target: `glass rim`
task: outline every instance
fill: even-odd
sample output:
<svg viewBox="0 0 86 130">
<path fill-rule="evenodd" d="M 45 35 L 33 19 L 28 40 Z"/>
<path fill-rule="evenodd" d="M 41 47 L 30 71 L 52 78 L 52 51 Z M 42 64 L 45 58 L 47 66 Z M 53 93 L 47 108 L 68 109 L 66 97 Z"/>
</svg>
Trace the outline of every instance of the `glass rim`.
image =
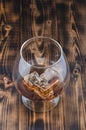
<svg viewBox="0 0 86 130">
<path fill-rule="evenodd" d="M 38 37 L 33 37 L 25 41 L 22 45 L 20 49 L 20 55 L 21 57 L 24 61 L 25 62 L 35 68 L 40 68 L 38 69 L 45 68 L 49 68 L 53 66 L 59 62 L 60 61 L 63 54 L 63 51 L 61 45 L 60 46 L 59 42 L 52 38 L 44 36 L 36 36 Z M 37 38 L 38 38 L 48 39 L 54 42 L 57 47 L 57 44 L 59 48 L 61 53 L 60 56 L 56 62 L 51 65 L 46 66 L 44 67 L 33 65 L 32 64 L 27 62 L 23 56 L 22 53 L 23 47 L 28 44 L 30 44 L 31 41 Z"/>
</svg>

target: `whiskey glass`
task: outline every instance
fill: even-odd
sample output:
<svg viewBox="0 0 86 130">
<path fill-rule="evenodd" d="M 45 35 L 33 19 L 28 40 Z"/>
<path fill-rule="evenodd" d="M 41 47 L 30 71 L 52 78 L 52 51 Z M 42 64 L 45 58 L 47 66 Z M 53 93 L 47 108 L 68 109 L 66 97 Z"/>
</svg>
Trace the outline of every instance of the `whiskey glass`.
<svg viewBox="0 0 86 130">
<path fill-rule="evenodd" d="M 33 37 L 29 39 L 23 43 L 20 49 L 20 51 L 15 61 L 15 63 L 13 69 L 13 79 L 15 83 L 15 85 L 18 91 L 22 96 L 22 101 L 25 106 L 31 110 L 37 112 L 44 112 L 49 111 L 55 107 L 58 104 L 59 100 L 59 95 L 61 94 L 62 90 L 68 86 L 70 78 L 70 75 L 69 66 L 65 55 L 60 44 L 55 40 L 51 38 L 42 36 L 37 36 L 39 37 Z"/>
</svg>

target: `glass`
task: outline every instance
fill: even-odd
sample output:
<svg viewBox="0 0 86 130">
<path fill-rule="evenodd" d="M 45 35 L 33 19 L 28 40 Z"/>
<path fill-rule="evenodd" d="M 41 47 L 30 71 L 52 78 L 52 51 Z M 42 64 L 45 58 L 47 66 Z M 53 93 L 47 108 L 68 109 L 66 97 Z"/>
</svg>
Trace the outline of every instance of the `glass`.
<svg viewBox="0 0 86 130">
<path fill-rule="evenodd" d="M 20 49 L 20 52 L 16 59 L 15 64 L 13 70 L 13 79 L 15 83 L 15 85 L 17 89 L 22 96 L 22 100 L 25 106 L 31 110 L 37 112 L 44 112 L 49 111 L 57 105 L 59 101 L 59 96 L 63 89 L 68 86 L 70 75 L 68 63 L 64 54 L 61 46 L 56 40 L 52 39 L 53 38 L 38 36 L 40 37 L 34 37 L 24 42 Z"/>
</svg>

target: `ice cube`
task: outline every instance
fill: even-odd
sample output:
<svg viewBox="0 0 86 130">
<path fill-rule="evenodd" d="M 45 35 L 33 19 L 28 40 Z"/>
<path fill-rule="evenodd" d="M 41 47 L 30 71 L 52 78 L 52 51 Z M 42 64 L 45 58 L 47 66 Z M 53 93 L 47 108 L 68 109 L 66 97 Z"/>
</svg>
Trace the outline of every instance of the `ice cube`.
<svg viewBox="0 0 86 130">
<path fill-rule="evenodd" d="M 42 73 L 39 77 L 39 74 L 38 73 L 34 71 L 34 72 L 25 76 L 24 79 L 30 84 L 29 89 L 31 89 L 31 91 L 33 87 L 34 93 L 35 93 L 39 95 L 42 99 L 51 98 L 53 95 L 53 87 L 52 89 L 50 83 L 48 83 L 48 80 L 46 78 L 45 73 Z"/>
<path fill-rule="evenodd" d="M 55 77 L 57 77 L 57 72 L 50 68 L 48 68 L 47 70 L 46 68 L 45 75 L 47 81 L 48 81 L 54 78 Z"/>
<path fill-rule="evenodd" d="M 30 75 L 29 74 L 25 76 L 24 79 L 26 82 L 30 84 L 30 86 L 33 86 L 32 82 L 29 80 L 28 80 Z"/>
<path fill-rule="evenodd" d="M 45 73 L 42 73 L 40 76 L 41 79 L 45 79 Z"/>
<path fill-rule="evenodd" d="M 38 80 L 39 74 L 35 71 L 30 74 L 29 75 L 28 80 L 32 82 L 34 85 L 34 82 Z"/>
<path fill-rule="evenodd" d="M 29 74 L 24 77 L 25 80 L 30 83 L 30 85 L 34 86 L 32 85 L 36 86 L 45 91 L 45 90 L 49 88 L 49 84 L 47 79 L 45 78 L 45 74 L 44 73 L 39 76 L 39 75 L 35 70 L 33 73 Z"/>
<path fill-rule="evenodd" d="M 48 84 L 48 81 L 46 79 L 42 79 L 41 81 L 41 85 L 44 87 L 45 85 L 45 88 Z"/>
</svg>

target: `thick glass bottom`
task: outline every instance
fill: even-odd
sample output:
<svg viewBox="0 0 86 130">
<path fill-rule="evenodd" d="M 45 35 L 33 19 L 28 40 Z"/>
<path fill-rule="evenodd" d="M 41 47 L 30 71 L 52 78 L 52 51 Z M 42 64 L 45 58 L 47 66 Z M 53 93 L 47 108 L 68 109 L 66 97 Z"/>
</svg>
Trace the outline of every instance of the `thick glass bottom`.
<svg viewBox="0 0 86 130">
<path fill-rule="evenodd" d="M 50 100 L 46 101 L 34 101 L 27 98 L 23 96 L 22 97 L 22 101 L 25 106 L 31 110 L 37 112 L 46 112 L 51 110 L 58 104 L 59 100 L 59 96 L 49 101 Z"/>
</svg>

